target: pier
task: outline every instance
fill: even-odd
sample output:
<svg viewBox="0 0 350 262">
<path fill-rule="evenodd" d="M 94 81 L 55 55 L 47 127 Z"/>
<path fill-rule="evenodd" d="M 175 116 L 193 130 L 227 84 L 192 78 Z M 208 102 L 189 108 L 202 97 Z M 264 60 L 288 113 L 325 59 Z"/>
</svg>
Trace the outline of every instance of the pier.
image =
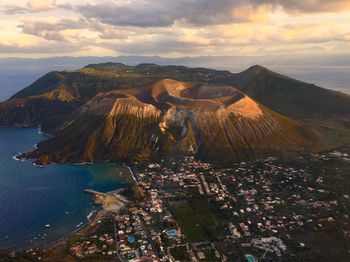
<svg viewBox="0 0 350 262">
<path fill-rule="evenodd" d="M 84 189 L 83 191 L 84 193 L 93 195 L 94 201 L 95 204 L 99 204 L 103 206 L 104 209 L 109 210 L 114 209 L 118 209 L 122 206 L 123 206 L 129 202 L 126 198 L 120 195 L 120 192 L 124 189 L 119 189 L 105 193 L 96 191 L 97 190 L 89 189 Z"/>
</svg>

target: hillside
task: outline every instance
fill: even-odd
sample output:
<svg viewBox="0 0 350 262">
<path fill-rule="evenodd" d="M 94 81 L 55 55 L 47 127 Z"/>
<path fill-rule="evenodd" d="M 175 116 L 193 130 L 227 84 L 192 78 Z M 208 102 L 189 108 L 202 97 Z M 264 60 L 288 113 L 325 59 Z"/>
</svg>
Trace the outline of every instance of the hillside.
<svg viewBox="0 0 350 262">
<path fill-rule="evenodd" d="M 45 164 L 52 162 L 91 162 L 127 160 L 146 160 L 163 157 L 169 157 L 180 154 L 197 154 L 200 158 L 213 161 L 226 162 L 245 159 L 280 151 L 295 152 L 316 148 L 319 142 L 317 134 L 314 130 L 292 120 L 283 117 L 261 106 L 250 98 L 231 86 L 202 85 L 190 82 L 181 82 L 168 79 L 164 79 L 153 84 L 141 87 L 114 91 L 99 94 L 78 110 L 70 115 L 57 120 L 53 125 L 44 127 L 56 136 L 39 144 L 37 150 L 23 156 L 38 159 L 38 163 Z M 284 139 L 287 135 L 288 140 Z"/>
<path fill-rule="evenodd" d="M 106 63 L 102 64 L 92 64 L 76 71 L 51 72 L 16 94 L 11 98 L 27 98 L 33 96 L 43 95 L 54 90 L 68 94 L 81 103 L 86 103 L 98 93 L 121 89 L 141 86 L 168 78 L 180 81 L 207 84 L 232 85 L 258 102 L 275 111 L 297 119 L 314 118 L 326 118 L 350 114 L 350 96 L 296 80 L 287 77 L 271 71 L 261 66 L 254 66 L 244 71 L 239 73 L 201 68 L 189 68 L 182 66 L 161 66 L 153 64 L 141 64 L 134 67 L 116 63 Z"/>
<path fill-rule="evenodd" d="M 233 84 L 239 88 L 243 92 L 268 107 L 279 113 L 298 118 L 316 118 L 335 117 L 341 115 L 350 115 L 350 105 L 349 107 L 350 96 L 339 92 L 326 89 L 307 83 L 296 80 L 290 78 L 271 71 L 261 66 L 254 66 L 234 76 Z"/>
<path fill-rule="evenodd" d="M 123 64 L 113 63 L 105 63 L 103 64 L 92 64 L 76 71 L 50 72 L 29 86 L 14 95 L 10 98 L 25 98 L 33 96 L 42 95 L 53 90 L 65 90 L 77 99 L 83 102 L 87 102 L 97 94 L 101 92 L 106 92 L 118 89 L 141 86 L 147 84 L 154 83 L 155 81 L 167 78 L 175 79 L 180 81 L 205 82 L 217 84 L 220 83 L 229 83 L 232 75 L 229 71 L 222 71 L 200 68 L 193 69 L 182 66 L 161 66 L 153 64 L 142 64 L 135 66 L 128 66 Z"/>
<path fill-rule="evenodd" d="M 64 115 L 75 110 L 75 109 L 79 108 L 80 104 L 74 101 L 63 101 L 59 99 L 48 98 L 42 97 L 31 97 L 26 99 L 13 99 L 0 103 L 0 120 L 1 126 L 6 127 L 24 127 L 29 126 L 38 125 L 42 124 L 56 116 Z"/>
<path fill-rule="evenodd" d="M 153 64 L 143 64 L 135 66 L 111 63 L 89 65 L 76 71 L 51 72 L 16 94 L 9 100 L 0 104 L 0 126 L 24 126 L 41 124 L 45 131 L 51 133 L 55 137 L 39 144 L 36 151 L 24 154 L 23 156 L 37 159 L 40 164 L 55 162 L 90 162 L 132 160 L 147 160 L 174 156 L 180 154 L 194 154 L 205 160 L 226 162 L 253 158 L 276 153 L 290 153 L 319 150 L 350 143 L 350 96 L 318 87 L 286 77 L 260 66 L 254 66 L 238 74 L 202 68 L 188 68 L 181 66 L 160 66 Z"/>
</svg>

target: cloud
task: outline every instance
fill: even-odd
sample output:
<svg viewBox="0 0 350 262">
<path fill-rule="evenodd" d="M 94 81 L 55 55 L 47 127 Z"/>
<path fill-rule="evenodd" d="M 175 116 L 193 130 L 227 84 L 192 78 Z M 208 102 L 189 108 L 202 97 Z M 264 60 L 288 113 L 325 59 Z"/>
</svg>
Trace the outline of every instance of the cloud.
<svg viewBox="0 0 350 262">
<path fill-rule="evenodd" d="M 114 1 L 110 1 L 104 2 L 98 2 L 94 4 L 85 4 L 74 7 L 70 6 L 83 16 L 87 18 L 94 18 L 106 24 L 117 26 L 144 27 L 167 27 L 179 23 L 195 26 L 201 26 L 236 23 L 267 23 L 271 17 L 279 8 L 290 14 L 301 13 L 326 12 L 334 12 L 350 10 L 350 0 L 245 0 L 221 0 L 217 1 L 209 0 L 144 0 Z"/>
<path fill-rule="evenodd" d="M 295 50 L 312 45 L 328 45 L 343 42 L 343 47 L 350 38 L 350 29 L 345 25 L 339 25 L 334 22 L 325 22 L 320 25 L 316 23 L 300 23 L 283 25 L 235 23 L 223 25 L 210 25 L 200 28 L 196 27 L 184 28 L 178 25 L 170 27 L 152 28 L 129 27 L 106 25 L 94 19 L 76 18 L 65 18 L 61 19 L 51 18 L 32 18 L 24 18 L 20 26 L 23 34 L 33 36 L 55 44 L 59 42 L 62 46 L 72 46 L 79 45 L 91 48 L 109 50 L 113 53 L 126 54 L 154 55 L 155 54 L 180 56 L 182 54 L 190 55 L 213 54 L 227 55 L 239 52 L 252 53 L 259 51 L 264 52 L 291 48 Z"/>
<path fill-rule="evenodd" d="M 318 12 L 336 12 L 340 11 L 349 10 L 350 8 L 350 0 L 280 0 L 276 2 L 283 7 L 287 12 L 297 12 L 301 13 Z"/>
<path fill-rule="evenodd" d="M 21 45 L 17 43 L 1 43 L 0 41 L 0 54 L 60 54 L 73 53 L 78 51 L 82 51 L 87 48 L 80 45 L 74 44 L 69 44 L 62 46 L 62 44 L 56 43 L 49 43 L 44 41 L 44 42 L 35 43 L 28 45 Z"/>
<path fill-rule="evenodd" d="M 346 25 L 339 25 L 333 22 L 325 22 L 321 24 L 317 23 L 304 23 L 281 25 L 258 25 L 254 26 L 245 24 L 237 24 L 214 26 L 200 32 L 194 37 L 198 39 L 202 38 L 211 40 L 212 45 L 217 46 L 227 46 L 238 45 L 243 46 L 252 45 L 260 46 L 264 45 L 267 46 L 290 45 L 288 46 L 303 44 L 321 44 L 329 42 L 345 42 L 349 40 L 350 34 L 350 28 Z"/>
<path fill-rule="evenodd" d="M 44 11 L 51 10 L 56 8 L 56 4 L 54 0 L 31 0 L 27 2 L 27 5 L 29 9 L 37 11 Z"/>
<path fill-rule="evenodd" d="M 63 52 L 85 54 L 90 51 L 106 54 L 136 54 L 181 56 L 182 55 L 230 55 L 240 53 L 248 54 L 281 52 L 286 49 L 296 53 L 311 47 L 337 51 L 336 48 L 344 50 L 349 49 L 350 31 L 350 17 L 343 10 L 349 10 L 350 0 L 336 0 L 332 1 L 318 0 L 181 0 L 58 0 L 34 0 L 26 2 L 24 6 L 7 6 L 7 13 L 23 13 L 23 16 L 4 16 L 5 22 L 0 20 L 0 25 L 3 29 L 0 44 L 0 52 L 19 53 L 27 54 Z M 38 16 L 37 12 L 51 11 Z M 6 5 L 12 0 L 4 0 Z M 29 39 L 28 43 L 23 39 Z"/>
<path fill-rule="evenodd" d="M 173 55 L 186 54 L 191 54 L 195 53 L 202 52 L 206 45 L 199 43 L 195 41 L 186 41 L 170 37 L 163 36 L 159 36 L 154 38 L 148 39 L 144 41 L 140 45 L 140 41 L 135 40 L 127 41 L 122 41 L 115 43 L 103 43 L 104 48 L 110 49 L 120 54 L 148 55 L 159 54 L 169 54 Z"/>
<path fill-rule="evenodd" d="M 18 27 L 22 29 L 22 33 L 39 37 L 47 40 L 56 41 L 71 41 L 74 37 L 78 38 L 82 37 L 86 38 L 90 37 L 97 39 L 126 39 L 139 36 L 152 35 L 170 35 L 174 37 L 179 35 L 178 31 L 166 28 L 147 28 L 147 30 L 140 28 L 129 28 L 112 26 L 100 23 L 100 22 L 93 19 L 77 18 L 69 18 L 57 19 L 52 17 L 50 18 L 37 18 L 31 17 L 21 19 L 21 23 Z"/>
<path fill-rule="evenodd" d="M 6 5 L 5 8 L 4 13 L 8 15 L 22 14 L 29 13 L 34 13 L 39 12 L 48 11 L 56 9 L 56 4 L 55 0 L 28 0 L 25 6 L 10 5 Z"/>
<path fill-rule="evenodd" d="M 101 3 L 93 4 L 78 5 L 75 10 L 86 18 L 94 18 L 104 23 L 117 26 L 148 27 L 165 27 L 173 25 L 177 22 L 182 23 L 199 26 L 215 24 L 222 24 L 229 23 L 234 21 L 239 22 L 243 22 L 260 21 L 253 15 L 258 13 L 261 19 L 260 12 L 267 2 L 263 0 L 261 1 L 225 0 L 218 1 L 208 0 L 141 0 L 133 0 L 129 1 L 110 1 Z M 268 17 L 265 15 L 264 20 Z"/>
<path fill-rule="evenodd" d="M 71 41 L 75 38 L 79 38 L 80 30 L 89 27 L 88 23 L 85 20 L 81 19 L 67 18 L 58 20 L 56 19 L 39 19 L 41 20 L 33 19 L 24 19 L 22 24 L 18 26 L 23 29 L 22 30 L 23 33 L 28 34 L 35 36 L 40 37 L 46 40 L 57 41 Z"/>
<path fill-rule="evenodd" d="M 295 24 L 289 25 L 279 28 L 270 40 L 278 42 L 304 44 L 320 44 L 330 42 L 345 42 L 349 40 L 350 34 L 350 28 L 346 26 L 341 26 L 333 23 L 313 24 L 307 24 Z"/>
</svg>

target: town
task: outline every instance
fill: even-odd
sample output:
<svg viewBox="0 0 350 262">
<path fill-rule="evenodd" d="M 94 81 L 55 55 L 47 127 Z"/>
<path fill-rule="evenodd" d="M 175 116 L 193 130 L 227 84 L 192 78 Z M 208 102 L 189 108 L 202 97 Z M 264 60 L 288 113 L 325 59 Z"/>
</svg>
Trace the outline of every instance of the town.
<svg viewBox="0 0 350 262">
<path fill-rule="evenodd" d="M 337 241 L 342 241 L 349 252 L 350 226 L 349 219 L 350 196 L 341 191 L 333 192 L 327 183 L 329 174 L 324 165 L 338 161 L 348 168 L 348 153 L 335 151 L 324 154 L 313 154 L 302 156 L 292 161 L 271 157 L 250 162 L 233 163 L 231 167 L 219 167 L 199 161 L 190 156 L 168 163 L 160 162 L 133 169 L 133 173 L 135 182 L 125 194 L 129 201 L 117 212 L 113 212 L 97 222 L 99 226 L 97 231 L 87 236 L 68 239 L 67 244 L 69 253 L 80 260 L 89 259 L 94 261 L 129 261 L 133 262 L 144 261 L 263 261 L 305 261 L 303 254 L 312 249 L 312 234 L 325 234 L 325 239 L 330 238 L 327 234 L 327 227 L 338 227 Z"/>
<path fill-rule="evenodd" d="M 311 174 L 307 169 L 288 166 L 278 159 L 272 157 L 262 160 L 234 164 L 231 168 L 216 168 L 211 164 L 200 162 L 191 157 L 187 157 L 169 164 L 150 164 L 146 167 L 134 172 L 137 183 L 133 189 L 138 201 L 132 201 L 120 212 L 114 216 L 114 223 L 116 250 L 121 261 L 276 261 L 280 258 L 288 258 L 295 262 L 297 253 L 309 248 L 298 235 L 305 230 L 322 231 L 326 226 L 341 218 L 349 218 L 347 214 L 335 194 L 323 187 L 324 174 Z M 343 162 L 348 155 L 337 152 L 333 152 L 326 155 L 310 155 L 304 157 L 306 161 L 325 161 L 340 157 Z M 342 229 L 344 240 L 350 237 L 349 226 L 344 224 Z M 348 204 L 349 195 L 343 195 L 343 199 Z"/>
</svg>

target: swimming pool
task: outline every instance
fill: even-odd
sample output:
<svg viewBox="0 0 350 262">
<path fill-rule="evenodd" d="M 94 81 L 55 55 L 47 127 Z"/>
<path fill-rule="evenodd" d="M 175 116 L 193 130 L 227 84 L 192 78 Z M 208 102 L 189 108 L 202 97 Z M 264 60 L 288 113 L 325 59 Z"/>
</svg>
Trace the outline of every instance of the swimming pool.
<svg viewBox="0 0 350 262">
<path fill-rule="evenodd" d="M 135 237 L 132 235 L 127 238 L 127 239 L 130 244 L 133 244 L 135 241 Z"/>
<path fill-rule="evenodd" d="M 176 230 L 172 229 L 173 230 L 168 230 L 167 233 L 167 235 L 172 236 L 176 236 Z"/>
</svg>

